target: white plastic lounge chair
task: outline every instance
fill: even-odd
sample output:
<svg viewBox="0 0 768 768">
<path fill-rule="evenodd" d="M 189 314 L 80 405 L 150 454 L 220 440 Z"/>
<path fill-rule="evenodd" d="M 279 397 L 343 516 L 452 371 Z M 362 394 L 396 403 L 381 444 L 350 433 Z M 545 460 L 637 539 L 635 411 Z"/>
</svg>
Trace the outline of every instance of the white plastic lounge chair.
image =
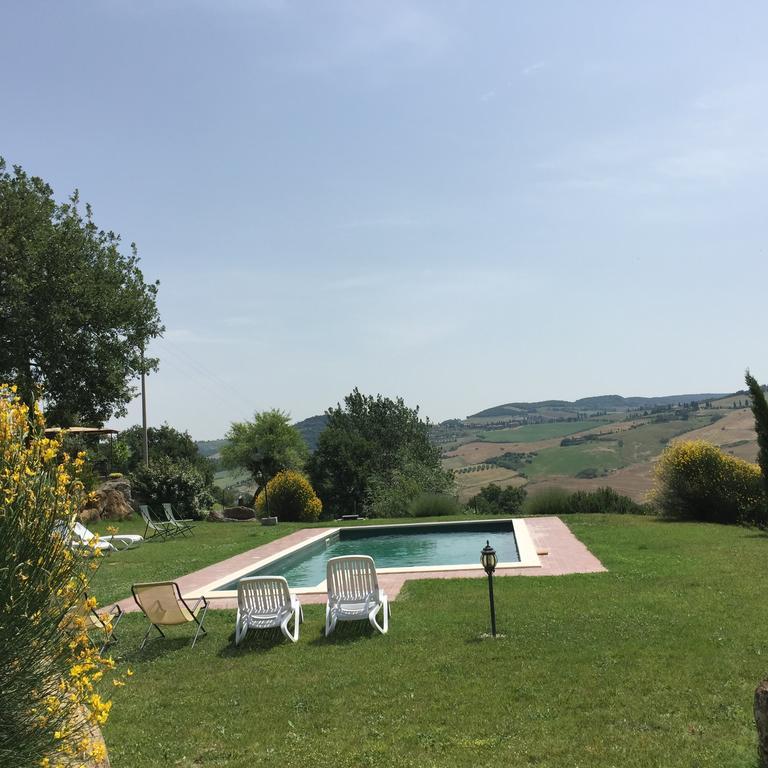
<svg viewBox="0 0 768 768">
<path fill-rule="evenodd" d="M 103 542 L 112 546 L 104 548 L 111 551 L 118 550 L 123 550 L 138 547 L 144 540 L 143 536 L 136 534 L 115 534 L 111 535 L 100 535 L 96 546 L 99 547 Z M 77 522 L 74 525 L 72 540 L 72 546 L 88 546 L 91 541 L 95 538 L 95 535 L 81 523 Z"/>
<path fill-rule="evenodd" d="M 169 582 L 141 583 L 132 585 L 132 592 L 136 603 L 148 619 L 150 624 L 140 646 L 142 649 L 153 626 L 164 638 L 165 635 L 160 627 L 179 625 L 195 621 L 197 629 L 192 642 L 193 648 L 201 631 L 208 634 L 203 625 L 208 606 L 206 598 L 201 596 L 191 608 L 182 596 L 177 583 L 170 581 Z M 198 615 L 202 607 L 202 612 L 198 620 Z"/>
<path fill-rule="evenodd" d="M 139 510 L 145 525 L 144 537 L 148 539 L 153 539 L 159 537 L 164 540 L 173 536 L 181 533 L 181 529 L 177 526 L 167 521 L 161 521 L 154 519 L 147 505 L 140 505 Z"/>
<path fill-rule="evenodd" d="M 273 576 L 243 578 L 238 583 L 238 604 L 235 633 L 235 645 L 239 644 L 250 629 L 263 629 L 279 627 L 284 636 L 295 643 L 298 639 L 300 623 L 303 619 L 303 611 L 298 598 L 290 594 L 288 584 L 284 577 Z M 294 621 L 293 633 L 287 628 L 292 617 Z"/>
<path fill-rule="evenodd" d="M 183 535 L 189 534 L 192 535 L 193 526 L 186 520 L 182 518 L 178 518 L 174 515 L 171 503 L 162 503 L 162 507 L 164 511 L 166 519 L 180 530 Z"/>
<path fill-rule="evenodd" d="M 98 538 L 82 524 L 78 522 L 72 522 L 69 527 L 64 521 L 56 524 L 55 530 L 65 541 L 72 550 L 83 556 L 94 555 L 97 551 L 106 554 L 138 546 L 144 540 L 141 536 L 130 534 L 99 536 Z"/>
<path fill-rule="evenodd" d="M 374 560 L 369 556 L 357 555 L 329 559 L 327 565 L 327 583 L 328 601 L 326 607 L 326 616 L 325 633 L 327 637 L 333 631 L 338 621 L 350 621 L 368 619 L 372 626 L 384 635 L 388 630 L 388 619 L 391 613 L 386 594 L 379 588 Z M 376 615 L 382 611 L 382 625 L 377 622 Z"/>
</svg>

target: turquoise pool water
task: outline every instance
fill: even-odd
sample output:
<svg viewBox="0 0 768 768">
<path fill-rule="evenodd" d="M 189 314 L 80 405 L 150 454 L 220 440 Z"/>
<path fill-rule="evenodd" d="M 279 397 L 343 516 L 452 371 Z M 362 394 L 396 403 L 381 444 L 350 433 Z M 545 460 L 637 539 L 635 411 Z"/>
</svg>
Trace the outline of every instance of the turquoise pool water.
<svg viewBox="0 0 768 768">
<path fill-rule="evenodd" d="M 292 588 L 315 587 L 326 578 L 326 564 L 329 558 L 343 555 L 362 554 L 373 556 L 377 568 L 391 568 L 479 564 L 481 550 L 488 539 L 496 550 L 499 562 L 519 562 L 520 558 L 511 520 L 429 525 L 408 525 L 344 528 L 324 539 L 312 544 L 245 575 L 283 575 Z M 237 590 L 237 580 L 233 580 L 214 591 Z"/>
</svg>

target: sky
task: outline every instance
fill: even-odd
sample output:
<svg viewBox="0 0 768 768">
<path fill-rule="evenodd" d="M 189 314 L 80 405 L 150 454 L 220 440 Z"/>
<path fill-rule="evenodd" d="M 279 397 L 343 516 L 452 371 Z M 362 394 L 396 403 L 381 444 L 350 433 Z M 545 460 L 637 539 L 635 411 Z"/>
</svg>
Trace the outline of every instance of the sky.
<svg viewBox="0 0 768 768">
<path fill-rule="evenodd" d="M 47 180 L 61 200 L 77 188 L 100 226 L 137 243 L 146 280 L 160 279 L 159 306 L 166 332 L 149 350 L 160 358 L 160 370 L 147 379 L 149 424 L 168 423 L 201 439 L 222 437 L 230 423 L 274 406 L 301 420 L 334 405 L 353 389 L 402 398 L 434 421 L 463 416 L 503 402 L 611 394 L 653 395 L 741 390 L 745 368 L 768 381 L 764 328 L 768 269 L 765 202 L 768 173 L 768 6 L 761 2 L 458 2 L 234 0 L 79 0 L 69 1 L 0 4 L 0 156 Z M 138 399 L 116 427 L 140 422 Z"/>
</svg>

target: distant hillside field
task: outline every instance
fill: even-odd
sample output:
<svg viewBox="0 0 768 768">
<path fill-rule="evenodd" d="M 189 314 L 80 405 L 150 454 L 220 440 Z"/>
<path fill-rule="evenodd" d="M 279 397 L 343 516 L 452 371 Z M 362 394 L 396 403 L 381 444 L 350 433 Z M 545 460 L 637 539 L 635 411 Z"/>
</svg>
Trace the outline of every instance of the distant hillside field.
<svg viewBox="0 0 768 768">
<path fill-rule="evenodd" d="M 514 428 L 484 431 L 478 432 L 478 440 L 500 443 L 521 443 L 567 436 L 604 425 L 605 421 L 591 420 L 573 422 L 556 422 L 526 425 Z"/>
</svg>

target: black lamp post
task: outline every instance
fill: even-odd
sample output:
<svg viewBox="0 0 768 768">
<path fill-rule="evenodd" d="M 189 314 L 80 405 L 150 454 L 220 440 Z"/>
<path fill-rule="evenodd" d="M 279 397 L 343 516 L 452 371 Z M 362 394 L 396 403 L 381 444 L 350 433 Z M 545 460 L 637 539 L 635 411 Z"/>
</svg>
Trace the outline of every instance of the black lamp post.
<svg viewBox="0 0 768 768">
<path fill-rule="evenodd" d="M 493 589 L 493 576 L 497 563 L 497 557 L 495 549 L 492 547 L 487 539 L 487 544 L 481 551 L 481 563 L 488 576 L 492 636 L 496 638 L 496 624 L 495 609 Z"/>
</svg>

